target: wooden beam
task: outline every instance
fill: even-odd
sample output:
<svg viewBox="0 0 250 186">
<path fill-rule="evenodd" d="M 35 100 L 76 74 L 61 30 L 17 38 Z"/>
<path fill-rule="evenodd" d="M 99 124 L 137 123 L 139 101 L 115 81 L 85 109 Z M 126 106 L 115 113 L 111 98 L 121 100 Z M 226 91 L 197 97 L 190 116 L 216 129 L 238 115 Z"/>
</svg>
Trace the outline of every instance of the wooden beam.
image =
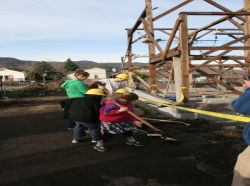
<svg viewBox="0 0 250 186">
<path fill-rule="evenodd" d="M 208 30 L 219 31 L 217 30 L 224 31 L 237 31 L 240 29 L 232 28 L 207 28 L 203 30 Z M 174 28 L 154 28 L 155 32 L 156 30 L 159 31 L 165 30 L 169 31 L 173 29 Z M 194 31 L 200 28 L 188 28 L 189 31 Z M 145 30 L 142 28 L 138 28 L 135 30 Z M 132 29 L 130 28 L 126 28 L 125 30 Z"/>
<path fill-rule="evenodd" d="M 165 56 L 166 57 L 172 43 L 177 31 L 179 26 L 181 22 L 180 19 L 177 19 L 175 23 L 172 31 L 169 38 L 165 48 L 163 52 L 162 53 L 162 60 L 165 60 Z"/>
<path fill-rule="evenodd" d="M 202 56 L 206 56 L 219 50 L 222 50 L 219 48 L 227 47 L 238 42 L 243 40 L 244 39 L 249 38 L 249 36 L 243 36 L 241 37 L 236 39 L 222 45 L 221 46 L 212 48 L 211 50 L 201 54 Z"/>
<path fill-rule="evenodd" d="M 184 88 L 182 91 L 186 102 L 189 98 L 189 63 L 190 63 L 189 59 L 189 55 L 188 38 L 188 34 L 187 19 L 187 15 L 183 14 L 180 14 L 179 19 L 181 20 L 180 27 L 180 37 L 179 35 L 180 41 L 179 47 L 181 53 L 180 58 L 182 65 L 182 87 Z"/>
<path fill-rule="evenodd" d="M 156 65 L 151 63 L 151 62 L 155 55 L 155 45 L 151 42 L 148 43 L 149 58 L 149 62 L 150 78 L 150 85 L 151 93 L 155 95 L 157 94 L 157 82 L 156 77 L 157 79 L 156 69 Z M 145 26 L 144 24 L 144 29 L 147 28 L 145 29 L 149 32 L 149 36 L 152 37 L 152 41 L 156 41 L 154 39 L 154 31 L 153 22 L 152 17 L 153 19 L 152 10 L 152 0 L 145 0 L 146 10 L 146 12 L 147 22 L 142 22 L 147 25 Z M 143 18 L 141 18 L 141 21 L 143 21 Z"/>
<path fill-rule="evenodd" d="M 227 15 L 232 17 L 233 16 L 241 15 L 244 16 L 250 16 L 250 13 L 242 12 L 244 13 L 240 12 L 180 12 L 179 14 L 193 15 L 197 15 L 200 16 L 198 15 L 209 16 L 214 16 Z"/>
<path fill-rule="evenodd" d="M 242 62 L 237 59 L 231 59 L 236 62 L 242 66 L 247 66 L 247 64 Z"/>
<path fill-rule="evenodd" d="M 153 34 L 148 27 L 149 23 L 148 25 L 146 21 L 145 20 L 145 19 L 141 18 L 142 24 L 143 22 L 145 33 L 146 31 L 148 38 L 149 36 L 150 41 L 153 42 L 156 47 L 159 51 L 160 53 L 164 51 L 163 50 L 156 40 L 154 38 Z"/>
<path fill-rule="evenodd" d="M 180 55 L 180 50 L 179 50 L 176 48 L 172 49 L 170 49 L 165 59 L 166 60 L 171 59 L 173 57 L 179 57 Z M 152 59 L 150 63 L 154 64 L 161 63 L 162 61 L 162 56 L 160 55 L 155 55 Z"/>
<path fill-rule="evenodd" d="M 211 77 L 213 76 L 200 69 L 197 69 L 196 71 L 203 75 L 204 75 L 216 83 L 221 85 L 227 88 L 227 89 L 232 91 L 233 93 L 241 95 L 239 94 L 243 93 L 239 91 L 228 85 L 224 82 L 213 77 Z"/>
<path fill-rule="evenodd" d="M 201 31 L 206 30 L 211 27 L 220 23 L 226 20 L 230 17 L 233 17 L 228 15 L 226 16 L 225 16 L 217 20 L 202 27 L 197 29 L 197 30 L 194 31 L 189 34 L 189 38 L 190 37 L 196 33 L 200 32 Z M 236 13 L 241 11 L 244 9 L 241 9 L 235 12 Z"/>
<path fill-rule="evenodd" d="M 210 59 L 205 62 L 201 63 L 203 64 L 198 65 L 195 67 L 191 69 L 190 68 L 190 73 L 194 72 L 195 71 L 196 71 L 202 67 L 203 67 L 209 63 L 219 59 L 223 56 L 232 51 L 233 50 L 229 50 L 225 51 L 218 55 Z"/>
<path fill-rule="evenodd" d="M 210 4 L 220 9 L 221 10 L 225 11 L 226 12 L 234 12 L 230 10 L 223 6 L 218 3 L 211 0 L 203 0 Z M 240 16 L 236 16 L 238 19 L 244 22 L 246 20 L 244 18 Z"/>
<path fill-rule="evenodd" d="M 244 34 L 246 35 L 250 35 L 250 16 L 248 16 L 247 15 L 246 20 L 244 24 Z M 247 63 L 248 74 L 250 74 L 250 50 L 245 50 L 244 52 L 245 60 L 246 65 Z M 250 13 L 250 0 L 244 0 L 244 10 L 249 13 Z M 250 38 L 249 38 L 245 40 L 245 46 L 250 46 Z"/>
<path fill-rule="evenodd" d="M 128 30 L 127 32 L 127 36 L 128 48 L 127 52 L 128 64 L 128 72 L 132 72 L 132 44 L 130 42 L 132 39 L 133 35 L 130 34 L 131 30 Z"/>
<path fill-rule="evenodd" d="M 189 46 L 192 46 L 194 41 L 199 39 L 207 35 L 212 32 L 214 31 L 212 30 L 210 30 L 205 33 L 197 37 L 198 33 L 195 33 L 192 37 L 189 42 Z"/>
<path fill-rule="evenodd" d="M 155 21 L 163 17 L 164 16 L 165 16 L 170 13 L 182 7 L 183 6 L 184 6 L 193 1 L 194 0 L 187 0 L 170 9 L 157 16 L 153 18 L 153 21 Z"/>
<path fill-rule="evenodd" d="M 164 30 L 158 30 L 161 32 L 165 34 L 170 36 L 170 33 Z M 179 37 L 175 36 L 173 37 L 178 40 L 179 40 Z"/>
<path fill-rule="evenodd" d="M 132 40 L 132 44 L 136 43 L 137 41 L 141 40 L 141 39 L 146 37 L 146 34 L 143 35 L 139 37 L 133 41 Z"/>
<path fill-rule="evenodd" d="M 142 12 L 134 25 L 130 30 L 130 31 L 129 35 L 133 34 L 137 29 L 140 25 L 141 23 L 141 18 L 145 18 L 146 16 L 146 10 L 145 8 Z"/>
<path fill-rule="evenodd" d="M 208 60 L 215 57 L 217 56 L 209 56 L 195 55 L 191 55 L 190 58 L 192 61 L 195 60 Z M 245 60 L 245 57 L 241 56 L 223 56 L 219 59 L 226 60 L 236 60 L 234 59 L 239 60 Z"/>
<path fill-rule="evenodd" d="M 250 46 L 230 46 L 232 47 L 228 46 L 224 46 L 222 47 L 220 46 L 216 47 L 210 46 L 199 46 L 195 47 L 191 47 L 190 50 L 208 50 L 212 51 L 210 50 L 215 49 L 216 51 L 223 50 L 249 50 L 250 48 Z"/>
</svg>

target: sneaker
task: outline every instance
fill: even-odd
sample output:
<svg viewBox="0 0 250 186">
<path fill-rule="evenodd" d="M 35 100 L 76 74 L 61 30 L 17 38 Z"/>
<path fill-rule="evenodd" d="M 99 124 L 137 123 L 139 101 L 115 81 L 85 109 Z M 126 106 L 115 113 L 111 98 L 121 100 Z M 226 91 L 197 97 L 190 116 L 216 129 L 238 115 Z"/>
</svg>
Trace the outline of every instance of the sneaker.
<svg viewBox="0 0 250 186">
<path fill-rule="evenodd" d="M 95 144 L 94 149 L 100 152 L 106 152 L 108 150 L 103 146 L 96 146 Z"/>
<path fill-rule="evenodd" d="M 138 141 L 127 141 L 126 143 L 127 145 L 131 145 L 132 147 L 132 145 L 136 146 L 140 147 L 138 146 L 144 146 Z"/>
<path fill-rule="evenodd" d="M 93 143 L 97 143 L 97 141 L 95 140 L 90 141 Z"/>
<path fill-rule="evenodd" d="M 74 144 L 79 143 L 83 143 L 83 140 L 79 140 L 73 139 L 72 142 Z"/>
</svg>

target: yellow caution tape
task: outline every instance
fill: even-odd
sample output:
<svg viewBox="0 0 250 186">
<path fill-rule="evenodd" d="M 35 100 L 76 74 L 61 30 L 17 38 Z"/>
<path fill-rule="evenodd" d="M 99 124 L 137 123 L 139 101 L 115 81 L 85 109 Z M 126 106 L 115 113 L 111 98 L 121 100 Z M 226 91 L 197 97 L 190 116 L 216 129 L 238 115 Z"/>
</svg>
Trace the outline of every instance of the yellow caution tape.
<svg viewBox="0 0 250 186">
<path fill-rule="evenodd" d="M 221 118 L 237 121 L 244 122 L 250 122 L 250 117 L 241 116 L 229 114 L 225 114 L 216 112 L 202 110 L 189 108 L 185 107 L 178 106 L 165 103 L 157 102 L 149 100 L 145 101 L 143 101 L 141 102 L 152 104 L 159 106 L 171 107 L 174 108 L 187 111 L 210 116 Z"/>
</svg>

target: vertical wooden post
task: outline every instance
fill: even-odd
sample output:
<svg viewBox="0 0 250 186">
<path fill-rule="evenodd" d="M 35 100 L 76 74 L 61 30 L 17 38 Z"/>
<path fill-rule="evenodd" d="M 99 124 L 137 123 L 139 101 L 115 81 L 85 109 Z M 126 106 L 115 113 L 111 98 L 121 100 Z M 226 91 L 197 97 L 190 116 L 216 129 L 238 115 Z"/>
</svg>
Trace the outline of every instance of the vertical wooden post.
<svg viewBox="0 0 250 186">
<path fill-rule="evenodd" d="M 124 66 L 125 58 L 123 57 L 121 57 L 121 71 L 123 74 L 124 70 Z"/>
<path fill-rule="evenodd" d="M 149 57 L 149 61 L 150 79 L 150 85 L 151 93 L 153 94 L 157 94 L 157 89 L 156 72 L 156 66 L 155 64 L 151 64 L 151 62 L 155 55 L 155 47 L 152 41 L 148 43 Z M 152 9 L 152 0 L 145 0 L 146 7 L 146 11 L 147 25 L 148 29 L 154 38 L 154 36 L 153 20 Z"/>
<path fill-rule="evenodd" d="M 244 25 L 244 34 L 246 35 L 250 35 L 250 16 L 245 16 L 245 19 L 246 21 Z M 250 50 L 248 49 L 249 50 L 244 50 L 245 54 L 245 61 L 248 72 L 249 75 L 250 73 Z M 248 12 L 249 14 L 250 12 L 250 0 L 244 0 L 244 10 Z M 245 46 L 250 46 L 250 38 L 249 38 L 245 40 Z"/>
<path fill-rule="evenodd" d="M 180 48 L 181 54 L 180 58 L 182 65 L 182 74 L 179 75 L 182 75 L 182 92 L 186 102 L 189 98 L 189 60 L 189 55 L 188 40 L 188 36 L 187 19 L 187 15 L 185 14 L 180 14 L 180 21 L 181 19 L 180 28 Z M 174 74 L 177 75 L 179 74 Z"/>
<path fill-rule="evenodd" d="M 127 52 L 128 64 L 128 72 L 131 72 L 132 62 L 132 43 L 131 45 L 132 41 L 132 34 L 129 33 L 131 33 L 131 29 L 128 29 L 127 32 L 128 48 Z"/>
<path fill-rule="evenodd" d="M 128 62 L 128 77 L 129 75 L 128 82 L 128 87 L 133 88 L 135 87 L 135 85 L 133 81 L 132 74 L 132 69 L 133 71 L 132 64 L 132 43 L 133 35 L 129 33 L 131 33 L 131 29 L 128 29 L 127 33 L 128 41 L 128 48 L 127 52 Z"/>
<path fill-rule="evenodd" d="M 181 91 L 182 83 L 182 78 L 181 73 L 182 75 L 181 68 L 181 63 L 180 58 L 176 57 L 173 57 L 173 60 L 174 74 L 175 89 L 176 95 L 176 102 L 180 102 L 178 101 L 181 100 L 182 95 L 181 97 L 182 92 L 181 94 L 182 89 Z"/>
<path fill-rule="evenodd" d="M 221 80 L 223 80 L 222 76 L 223 70 L 223 63 L 220 59 L 219 64 L 219 80 L 223 81 Z"/>
</svg>

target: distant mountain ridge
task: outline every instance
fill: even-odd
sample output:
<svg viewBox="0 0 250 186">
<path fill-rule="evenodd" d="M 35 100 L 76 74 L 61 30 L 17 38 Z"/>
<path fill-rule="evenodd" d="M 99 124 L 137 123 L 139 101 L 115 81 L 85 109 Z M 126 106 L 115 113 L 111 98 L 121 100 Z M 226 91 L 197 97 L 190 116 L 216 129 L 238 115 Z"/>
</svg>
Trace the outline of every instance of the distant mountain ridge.
<svg viewBox="0 0 250 186">
<path fill-rule="evenodd" d="M 5 57 L 0 57 L 0 67 L 3 67 L 12 69 L 16 69 L 26 71 L 28 71 L 32 69 L 36 63 L 40 62 L 42 61 L 36 61 L 20 60 L 15 58 Z M 97 67 L 104 68 L 108 70 L 112 70 L 112 68 L 116 68 L 118 72 L 119 70 L 120 72 L 121 64 L 119 63 L 99 63 L 92 61 L 85 60 L 82 60 L 78 61 L 72 61 L 75 63 L 81 68 L 85 69 L 88 68 Z M 64 62 L 48 62 L 58 71 L 64 72 Z"/>
</svg>

